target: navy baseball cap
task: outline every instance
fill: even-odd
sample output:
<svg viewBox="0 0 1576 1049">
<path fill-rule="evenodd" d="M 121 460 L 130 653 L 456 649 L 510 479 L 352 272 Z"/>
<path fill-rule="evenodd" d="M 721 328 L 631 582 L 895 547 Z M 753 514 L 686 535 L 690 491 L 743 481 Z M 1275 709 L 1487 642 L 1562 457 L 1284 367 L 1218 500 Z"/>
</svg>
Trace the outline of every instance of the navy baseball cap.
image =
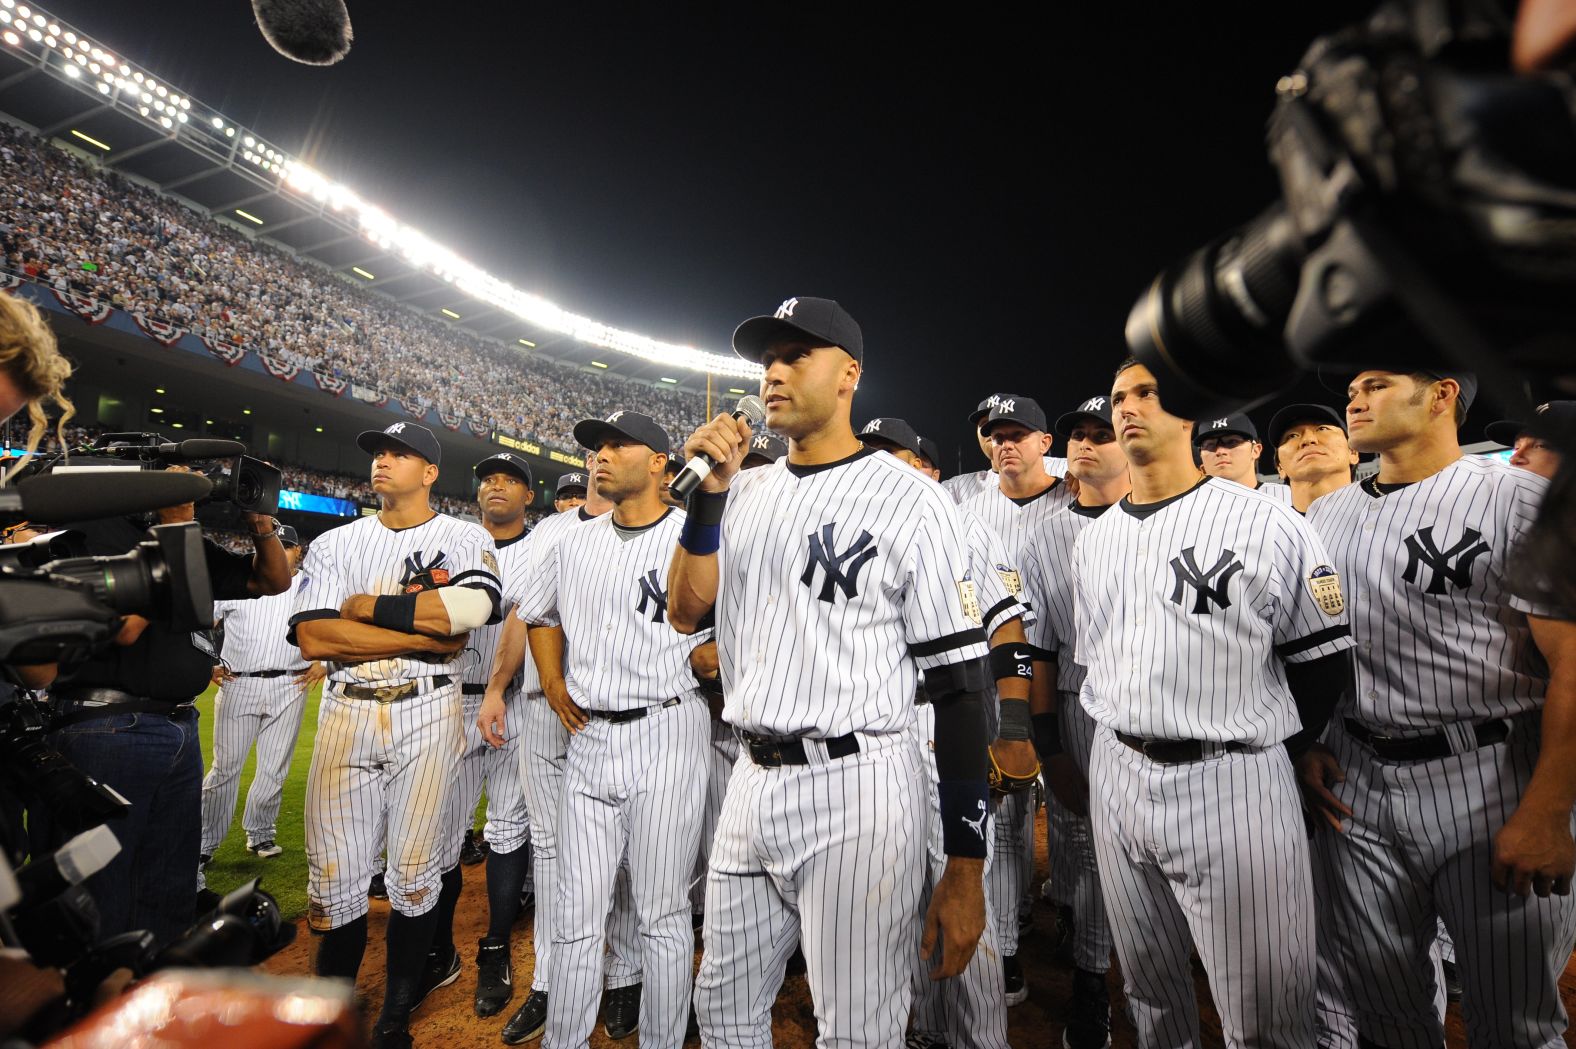
<svg viewBox="0 0 1576 1049">
<path fill-rule="evenodd" d="M 298 547 L 301 545 L 297 530 L 292 526 L 282 524 L 278 526 L 278 538 L 282 545 Z"/>
<path fill-rule="evenodd" d="M 380 431 L 376 430 L 362 431 L 355 440 L 359 447 L 370 455 L 375 455 L 379 448 L 392 444 L 401 446 L 421 456 L 433 465 L 440 465 L 441 449 L 435 436 L 428 428 L 417 423 L 401 421 L 392 424 Z"/>
<path fill-rule="evenodd" d="M 1297 425 L 1309 422 L 1327 423 L 1335 425 L 1346 431 L 1346 422 L 1342 414 L 1330 406 L 1311 403 L 1287 405 L 1277 411 L 1269 423 L 1268 430 L 1269 444 L 1271 448 L 1278 448 L 1287 430 Z"/>
<path fill-rule="evenodd" d="M 927 460 L 934 467 L 940 470 L 941 462 L 939 445 L 931 438 L 921 435 L 918 440 L 921 457 Z"/>
<path fill-rule="evenodd" d="M 759 460 L 768 463 L 776 462 L 788 453 L 788 444 L 781 436 L 769 431 L 762 431 L 753 434 L 743 462 L 748 463 L 752 460 Z"/>
<path fill-rule="evenodd" d="M 1479 389 L 1479 383 L 1475 372 L 1453 369 L 1423 368 L 1401 364 L 1389 363 L 1335 373 L 1335 375 L 1344 375 L 1344 383 L 1336 392 L 1345 395 L 1351 383 L 1361 371 L 1372 370 L 1409 375 L 1415 373 L 1430 375 L 1436 380 L 1448 378 L 1455 380 L 1460 388 L 1459 400 L 1465 408 L 1469 410 Z M 1325 373 L 1321 371 L 1321 381 Z"/>
<path fill-rule="evenodd" d="M 974 411 L 969 414 L 968 419 L 970 426 L 978 429 L 985 418 L 998 403 L 1004 400 L 1020 400 L 1022 395 L 1002 392 L 992 394 L 980 402 Z"/>
<path fill-rule="evenodd" d="M 567 490 L 576 489 L 583 491 L 588 491 L 588 477 L 586 473 L 580 472 L 570 472 L 560 476 L 556 482 L 555 495 L 561 497 Z"/>
<path fill-rule="evenodd" d="M 1048 428 L 1045 412 L 1034 399 L 1013 395 L 1001 395 L 978 424 L 978 429 L 987 433 L 994 425 L 1004 422 L 1016 423 L 1032 431 L 1045 432 Z"/>
<path fill-rule="evenodd" d="M 667 455 L 667 460 L 664 471 L 665 475 L 670 474 L 675 474 L 683 469 L 685 462 L 684 458 L 679 454 L 670 451 Z"/>
<path fill-rule="evenodd" d="M 862 363 L 863 352 L 862 331 L 857 323 L 835 300 L 805 296 L 787 298 L 772 315 L 752 317 L 739 325 L 733 333 L 732 344 L 736 354 L 748 360 L 758 361 L 771 342 L 787 339 L 803 339 L 818 346 L 837 346 Z"/>
<path fill-rule="evenodd" d="M 1260 440 L 1256 427 L 1245 413 L 1233 413 L 1228 416 L 1197 420 L 1192 442 L 1196 445 L 1208 438 L 1234 434 L 1243 436 L 1254 441 Z"/>
<path fill-rule="evenodd" d="M 1058 417 L 1055 423 L 1055 433 L 1064 437 L 1069 437 L 1074 427 L 1083 419 L 1092 419 L 1109 428 L 1114 428 L 1112 419 L 1109 395 L 1090 396 L 1072 410 Z"/>
<path fill-rule="evenodd" d="M 528 463 L 521 457 L 510 452 L 498 452 L 476 464 L 473 471 L 476 478 L 481 479 L 492 473 L 501 471 L 515 474 L 528 486 L 533 484 L 533 477 Z"/>
<path fill-rule="evenodd" d="M 882 443 L 893 445 L 917 455 L 922 454 L 919 437 L 910 424 L 899 418 L 888 417 L 873 419 L 867 423 L 857 436 L 865 444 Z"/>
<path fill-rule="evenodd" d="M 656 453 L 666 456 L 670 451 L 670 440 L 666 431 L 649 416 L 639 412 L 624 410 L 613 411 L 605 420 L 588 419 L 577 423 L 573 430 L 574 439 L 587 449 L 597 449 L 609 436 L 616 435 L 628 438 L 646 446 Z"/>
<path fill-rule="evenodd" d="M 1529 434 L 1540 439 L 1550 439 L 1564 431 L 1569 432 L 1576 427 L 1576 400 L 1556 400 L 1539 405 L 1531 419 L 1526 421 L 1512 420 L 1499 420 L 1488 425 L 1485 429 L 1486 438 L 1501 445 L 1512 446 L 1520 435 Z"/>
</svg>

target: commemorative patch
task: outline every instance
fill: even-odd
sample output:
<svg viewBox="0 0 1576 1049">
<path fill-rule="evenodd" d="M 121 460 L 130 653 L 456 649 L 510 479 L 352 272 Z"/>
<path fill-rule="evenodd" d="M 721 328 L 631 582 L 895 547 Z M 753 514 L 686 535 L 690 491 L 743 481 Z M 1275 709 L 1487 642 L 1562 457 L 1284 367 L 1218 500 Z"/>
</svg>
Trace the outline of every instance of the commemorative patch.
<svg viewBox="0 0 1576 1049">
<path fill-rule="evenodd" d="M 983 624 L 983 613 L 979 603 L 975 583 L 970 579 L 965 579 L 957 582 L 962 612 L 967 619 L 976 624 Z"/>
<path fill-rule="evenodd" d="M 500 572 L 499 565 L 495 555 L 492 550 L 483 550 L 481 559 L 485 567 L 495 576 L 500 576 Z"/>
<path fill-rule="evenodd" d="M 1325 614 L 1332 617 L 1341 615 L 1345 609 L 1344 599 L 1338 575 L 1332 567 L 1327 565 L 1316 566 L 1307 578 L 1309 589 L 1316 603 Z"/>
<path fill-rule="evenodd" d="M 1022 592 L 1021 574 L 1005 565 L 997 564 L 995 569 L 1007 591 L 1015 598 L 1022 598 Z"/>
</svg>

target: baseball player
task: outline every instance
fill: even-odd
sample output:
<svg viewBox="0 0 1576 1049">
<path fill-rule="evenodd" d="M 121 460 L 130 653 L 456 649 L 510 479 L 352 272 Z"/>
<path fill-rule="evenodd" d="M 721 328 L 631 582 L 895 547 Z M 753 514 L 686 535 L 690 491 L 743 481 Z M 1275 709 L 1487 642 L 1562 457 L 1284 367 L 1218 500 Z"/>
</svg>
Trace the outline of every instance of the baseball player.
<svg viewBox="0 0 1576 1049">
<path fill-rule="evenodd" d="M 1301 800 L 1289 752 L 1300 752 L 1320 733 L 1350 676 L 1350 639 L 1340 587 L 1317 535 L 1290 507 L 1237 484 L 1201 474 L 1193 459 L 1190 422 L 1163 411 L 1157 381 L 1145 366 L 1129 361 L 1117 372 L 1111 396 L 1112 422 L 1129 464 L 1132 493 L 1083 528 L 1074 546 L 1075 662 L 1087 669 L 1079 700 L 1099 726 L 1091 749 L 1089 780 L 1091 818 L 1102 890 L 1141 1046 L 1197 1045 L 1198 1013 L 1189 959 L 1195 947 L 1206 972 L 1227 1045 L 1310 1046 L 1314 1036 L 1314 905 Z"/>
<path fill-rule="evenodd" d="M 1291 502 L 1290 488 L 1285 485 L 1261 485 L 1258 476 L 1258 466 L 1263 449 L 1255 426 L 1245 414 L 1234 413 L 1225 417 L 1199 421 L 1196 425 L 1193 440 L 1201 464 L 1206 475 L 1233 481 L 1285 502 Z"/>
<path fill-rule="evenodd" d="M 374 1046 L 410 1046 L 409 1014 L 423 997 L 425 963 L 439 917 L 445 801 L 455 781 L 463 745 L 461 682 L 468 631 L 500 621 L 500 582 L 494 540 L 479 526 L 433 512 L 428 501 L 439 471 L 440 447 L 431 431 L 413 422 L 397 422 L 383 430 L 360 433 L 356 443 L 372 457 L 371 484 L 383 503 L 380 512 L 329 531 L 314 541 L 299 581 L 291 631 L 304 657 L 329 663 L 307 788 L 306 843 L 310 868 L 308 924 L 319 936 L 316 969 L 319 976 L 356 977 L 366 944 L 367 886 L 385 842 L 388 856 L 386 883 L 390 904 L 385 998 L 373 1035 Z"/>
<path fill-rule="evenodd" d="M 1052 514 L 1070 504 L 1072 497 L 1069 487 L 1045 469 L 1044 459 L 1052 444 L 1043 410 L 1033 399 L 1001 395 L 978 422 L 978 429 L 991 444 L 997 483 L 964 498 L 959 504 L 979 517 L 1000 536 L 1010 564 L 1021 565 L 1023 537 Z M 995 848 L 992 860 L 990 886 L 1000 940 L 1008 1005 L 1018 1005 L 1027 999 L 1028 991 L 1018 954 L 1019 910 L 1029 904 L 1034 865 L 1034 796 L 1029 793 L 1016 793 L 1003 798 L 994 816 Z"/>
<path fill-rule="evenodd" d="M 286 639 L 304 552 L 295 528 L 282 524 L 279 529 L 292 575 L 291 587 L 281 594 L 244 601 L 215 602 L 215 624 L 224 626 L 224 644 L 214 678 L 219 685 L 214 701 L 213 759 L 202 786 L 202 859 L 205 864 L 226 836 L 238 798 L 240 773 L 254 742 L 257 746 L 257 762 L 242 818 L 247 850 L 262 858 L 276 857 L 284 851 L 277 843 L 276 825 L 284 782 L 293 756 L 309 689 L 324 678 L 323 664 L 303 659 L 299 650 Z"/>
<path fill-rule="evenodd" d="M 1344 417 L 1332 408 L 1319 404 L 1293 404 L 1278 410 L 1270 421 L 1268 434 L 1274 453 L 1277 471 L 1286 483 L 1292 507 L 1305 515 L 1314 499 L 1352 483 L 1360 456 L 1349 445 Z M 1267 495 L 1278 486 L 1262 486 Z"/>
<path fill-rule="evenodd" d="M 599 491 L 615 505 L 611 513 L 561 535 L 543 555 L 540 574 L 528 581 L 517 614 L 530 625 L 561 622 L 567 653 L 564 680 L 542 682 L 555 712 L 570 732 L 559 826 L 562 873 L 556 888 L 558 909 L 544 1046 L 584 1046 L 594 1026 L 607 924 L 616 874 L 627 851 L 647 985 L 638 1010 L 643 1045 L 678 1047 L 684 1039 L 691 985 L 694 938 L 686 892 L 699 840 L 704 800 L 708 714 L 689 661 L 697 641 L 674 630 L 667 621 L 664 570 L 686 515 L 662 503 L 659 493 L 670 442 L 661 427 L 643 413 L 622 410 L 575 426 L 576 441 L 596 451 L 594 471 Z"/>
<path fill-rule="evenodd" d="M 559 864 L 558 825 L 569 733 L 549 704 L 542 689 L 542 679 L 563 680 L 563 636 L 560 626 L 527 626 L 519 615 L 519 600 L 527 583 L 541 575 L 543 551 L 553 549 L 560 532 L 594 521 L 613 507 L 598 491 L 590 471 L 565 473 L 556 483 L 558 513 L 538 524 L 525 538 L 521 571 L 511 573 L 504 602 L 515 609 L 507 620 L 493 660 L 493 668 L 478 721 L 484 739 L 496 748 L 506 745 L 508 726 L 516 716 L 508 709 L 519 705 L 519 771 L 530 821 L 534 880 L 538 894 L 533 941 L 534 961 L 530 994 L 501 1030 L 504 1044 L 519 1044 L 541 1036 L 546 1025 L 557 909 L 556 905 Z M 607 928 L 609 950 L 605 962 L 605 1029 L 612 1037 L 626 1037 L 636 1029 L 642 979 L 637 926 L 625 867 L 615 881 L 614 906 Z M 528 658 L 528 635 L 536 658 Z"/>
<path fill-rule="evenodd" d="M 703 956 L 695 995 L 700 1031 L 707 1046 L 771 1045 L 771 1008 L 796 938 L 802 946 L 822 1045 L 891 1047 L 902 1041 L 911 1001 L 910 952 L 940 957 L 931 974 L 939 980 L 962 972 L 982 931 L 988 796 L 982 631 L 967 615 L 965 544 L 950 503 L 933 483 L 891 457 L 861 447 L 850 425 L 852 398 L 863 368 L 859 325 L 832 300 L 797 296 L 734 331 L 735 352 L 764 366 L 761 390 L 768 428 L 790 439 L 789 455 L 770 467 L 739 473 L 751 433 L 743 422 L 721 414 L 690 437 L 685 455 L 708 454 L 718 465 L 693 497 L 669 574 L 669 616 L 677 630 L 694 631 L 714 613 L 727 721 L 742 733 L 745 754 L 733 772 L 713 848 L 706 896 Z M 947 862 L 921 931 L 916 909 L 924 881 L 926 841 L 912 832 L 912 815 L 926 805 L 925 777 L 914 735 L 914 692 L 922 669 L 935 706 L 940 816 Z"/>
<path fill-rule="evenodd" d="M 980 491 L 996 487 L 999 481 L 993 445 L 981 427 L 991 410 L 1003 400 L 1021 401 L 1021 395 L 1006 393 L 995 393 L 984 399 L 968 417 L 968 422 L 976 437 L 981 451 L 991 463 L 991 469 L 958 475 L 941 482 L 944 488 L 959 504 Z M 1066 472 L 1066 459 L 1046 454 L 1044 458 L 1045 473 L 1061 478 Z M 939 470 L 941 464 L 932 462 Z"/>
<path fill-rule="evenodd" d="M 931 981 L 927 965 L 916 956 L 913 971 L 915 1000 L 907 1049 L 1005 1049 L 1007 1028 L 1005 991 L 990 897 L 986 897 L 986 926 L 976 951 L 962 974 L 950 980 Z M 1024 630 L 1034 615 L 1008 586 L 1018 587 L 1018 571 L 1009 564 L 1000 538 L 970 511 L 958 508 L 968 544 L 968 585 L 974 608 L 993 648 L 1013 645 L 1027 670 L 1032 664 Z M 1032 783 L 1038 772 L 1027 725 L 1030 679 L 1016 676 L 997 699 L 1000 707 L 986 703 L 987 738 L 994 738 L 1003 723 L 1017 725 L 1017 739 L 992 743 L 992 756 L 997 765 L 1015 768 L 1018 784 Z M 872 419 L 858 434 L 862 444 L 885 451 L 934 480 L 934 475 L 922 451 L 922 441 L 902 418 Z M 931 789 L 929 811 L 938 811 L 934 713 L 922 685 L 917 697 L 916 722 Z M 946 864 L 939 820 L 931 819 L 928 846 L 928 874 L 918 913 L 923 915 Z M 990 840 L 987 836 L 986 879 L 990 869 Z"/>
<path fill-rule="evenodd" d="M 921 434 L 917 439 L 919 447 L 918 459 L 915 464 L 920 471 L 933 479 L 939 481 L 940 473 L 940 448 L 934 440 Z"/>
<path fill-rule="evenodd" d="M 683 468 L 684 460 L 676 453 L 668 453 L 666 461 L 660 491 L 660 498 L 665 505 L 683 509 L 683 501 L 673 496 L 668 487 L 672 481 Z"/>
<path fill-rule="evenodd" d="M 1565 613 L 1513 595 L 1506 587 L 1507 560 L 1548 488 L 1537 474 L 1460 452 L 1457 433 L 1476 387 L 1475 376 L 1459 372 L 1404 372 L 1374 368 L 1359 373 L 1348 387 L 1347 421 L 1354 450 L 1379 453 L 1378 475 L 1318 499 L 1308 512 L 1351 590 L 1358 678 L 1322 746 L 1302 756 L 1300 772 L 1311 801 L 1329 822 L 1316 838 L 1316 873 L 1337 920 L 1332 928 L 1363 1041 L 1395 1049 L 1444 1043 L 1429 948 L 1440 916 L 1454 941 L 1468 1042 L 1474 1045 L 1559 1046 L 1569 1023 L 1558 983 L 1576 941 L 1576 910 L 1568 893 L 1573 864 L 1572 805 L 1576 797 L 1576 734 L 1571 727 L 1576 698 L 1576 627 Z"/>
<path fill-rule="evenodd" d="M 1576 401 L 1565 400 L 1547 402 L 1538 406 L 1534 417 L 1528 421 L 1500 420 L 1488 425 L 1485 429 L 1486 439 L 1513 448 L 1510 464 L 1527 470 L 1552 481 L 1564 458 L 1553 442 L 1559 431 L 1576 432 Z"/>
<path fill-rule="evenodd" d="M 786 455 L 788 450 L 787 442 L 778 435 L 764 430 L 751 435 L 748 449 L 741 465 L 742 470 L 771 465 Z"/>
<path fill-rule="evenodd" d="M 444 821 L 448 836 L 442 851 L 442 887 L 438 908 L 439 918 L 428 957 L 423 988 L 446 986 L 456 980 L 462 963 L 452 938 L 454 912 L 463 886 L 461 859 L 484 783 L 487 791 L 487 862 L 488 928 L 477 949 L 477 982 L 473 1005 L 476 1015 L 486 1017 L 498 1013 L 513 997 L 509 933 L 521 907 L 522 893 L 530 872 L 529 828 L 515 742 L 519 726 L 506 723 L 503 745 L 494 747 L 482 738 L 480 723 L 481 707 L 503 625 L 491 624 L 476 629 L 471 635 L 461 692 L 464 742 L 456 784 L 448 796 Z M 504 592 L 524 569 L 525 511 L 534 498 L 532 474 L 526 460 L 510 452 L 499 452 L 476 464 L 473 471 L 479 483 L 477 502 L 482 525 L 494 541 Z"/>
<path fill-rule="evenodd" d="M 1028 634 L 1035 651 L 1033 710 L 1035 734 L 1050 791 L 1048 840 L 1051 846 L 1051 881 L 1070 914 L 1072 954 L 1075 968 L 1063 1042 L 1067 1049 L 1098 1049 L 1109 1042 L 1110 1010 L 1107 983 L 1112 942 L 1089 823 L 1088 776 L 1096 723 L 1078 701 L 1086 670 L 1074 658 L 1076 627 L 1071 566 L 1076 540 L 1085 527 L 1128 494 L 1131 487 L 1126 457 L 1115 436 L 1108 395 L 1089 397 L 1056 420 L 1055 431 L 1067 440 L 1068 473 L 1079 481 L 1078 497 L 1066 508 L 1046 518 L 1025 533 L 1022 555 L 1023 590 L 1037 617 Z"/>
</svg>

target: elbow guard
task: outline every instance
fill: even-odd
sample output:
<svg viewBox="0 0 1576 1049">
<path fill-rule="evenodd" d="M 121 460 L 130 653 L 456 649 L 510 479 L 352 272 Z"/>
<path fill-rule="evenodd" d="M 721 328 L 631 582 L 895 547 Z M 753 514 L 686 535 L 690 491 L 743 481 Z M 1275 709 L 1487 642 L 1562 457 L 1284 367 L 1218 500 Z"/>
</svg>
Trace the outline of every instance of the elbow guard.
<svg viewBox="0 0 1576 1049">
<path fill-rule="evenodd" d="M 495 607 L 494 597 L 486 590 L 468 586 L 440 588 L 437 592 L 445 607 L 449 619 L 451 634 L 459 634 L 488 624 L 493 619 Z"/>
</svg>

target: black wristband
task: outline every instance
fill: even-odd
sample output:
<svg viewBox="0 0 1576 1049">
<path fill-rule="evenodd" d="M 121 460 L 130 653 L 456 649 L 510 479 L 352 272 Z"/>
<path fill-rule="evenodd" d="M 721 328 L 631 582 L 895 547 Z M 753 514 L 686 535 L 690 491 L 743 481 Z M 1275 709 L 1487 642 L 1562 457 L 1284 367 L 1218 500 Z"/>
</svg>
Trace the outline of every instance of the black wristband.
<svg viewBox="0 0 1576 1049">
<path fill-rule="evenodd" d="M 1026 644 L 1000 644 L 991 648 L 988 655 L 988 663 L 992 678 L 997 681 L 1015 678 L 1025 680 L 1033 680 L 1033 648 Z"/>
<path fill-rule="evenodd" d="M 415 633 L 414 625 L 418 593 L 397 595 L 375 597 L 372 621 L 373 625 L 409 634 Z"/>
<path fill-rule="evenodd" d="M 1036 751 L 1043 765 L 1050 757 L 1063 753 L 1059 715 L 1055 713 L 1040 713 L 1032 715 L 1033 734 Z"/>
<path fill-rule="evenodd" d="M 939 804 L 944 853 L 949 856 L 984 859 L 986 855 L 986 843 L 989 788 L 984 781 L 943 780 L 938 785 Z"/>
<path fill-rule="evenodd" d="M 697 489 L 688 497 L 686 509 L 689 519 L 697 525 L 702 527 L 719 525 L 723 518 L 728 496 L 727 491 L 713 493 Z"/>
</svg>

